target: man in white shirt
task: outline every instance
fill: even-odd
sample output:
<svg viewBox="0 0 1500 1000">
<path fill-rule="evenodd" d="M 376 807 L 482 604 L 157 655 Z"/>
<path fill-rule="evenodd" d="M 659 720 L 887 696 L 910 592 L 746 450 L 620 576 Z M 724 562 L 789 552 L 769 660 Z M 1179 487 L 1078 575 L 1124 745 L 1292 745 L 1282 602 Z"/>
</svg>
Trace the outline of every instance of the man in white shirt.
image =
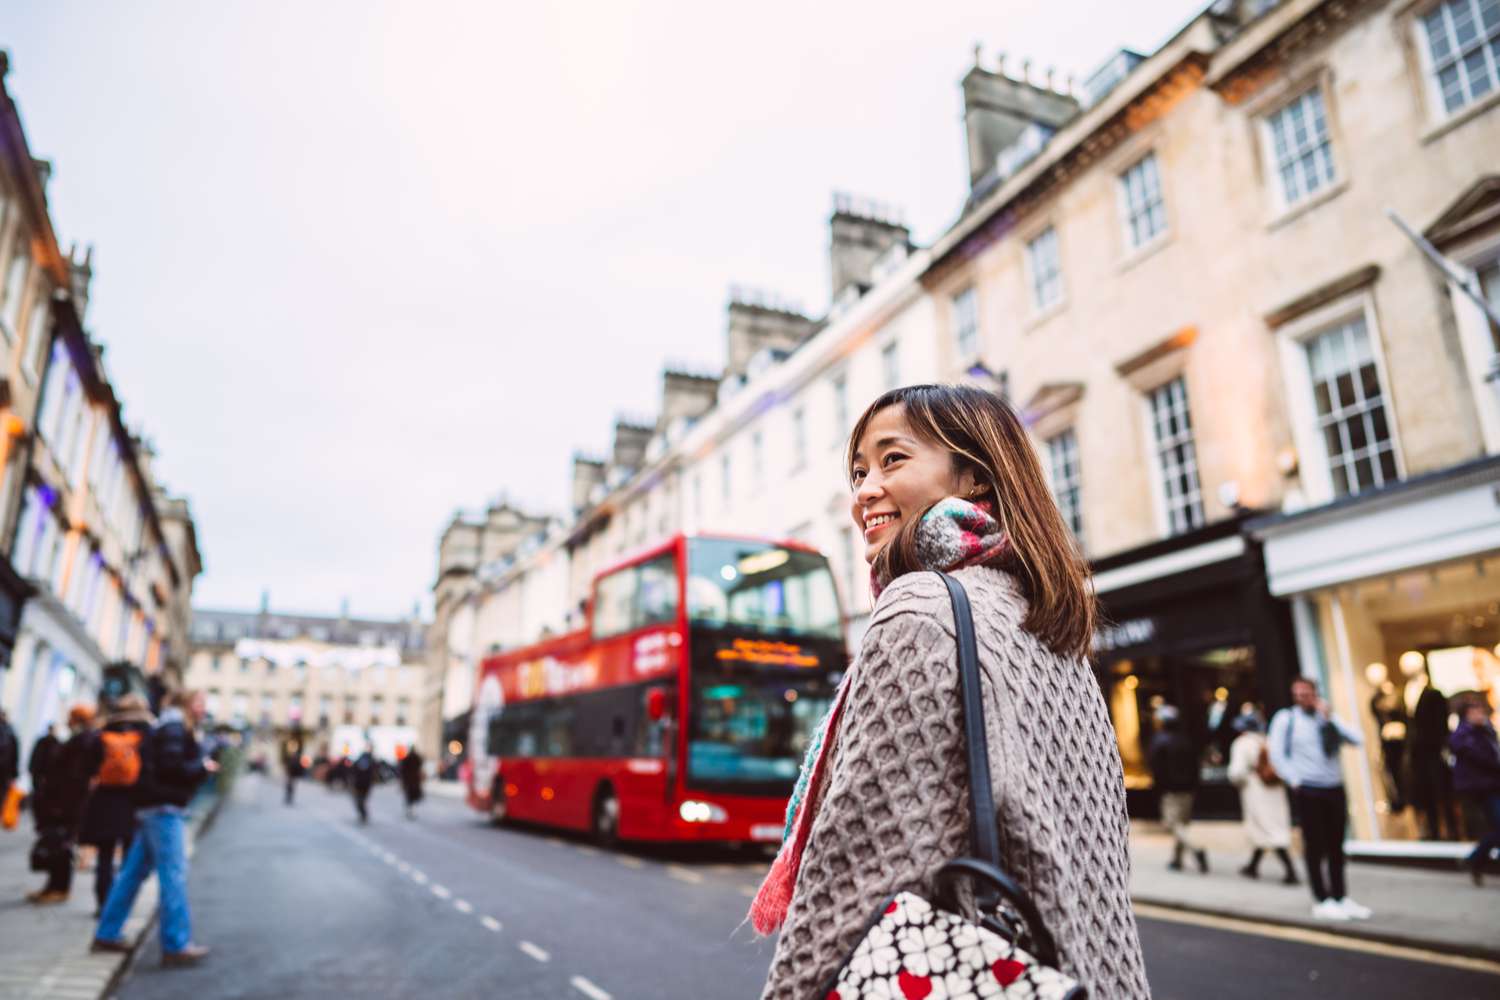
<svg viewBox="0 0 1500 1000">
<path fill-rule="evenodd" d="M 1358 732 L 1330 716 L 1327 703 L 1320 698 L 1316 682 L 1301 676 L 1292 683 L 1293 706 L 1278 711 L 1271 720 L 1267 740 L 1272 766 L 1288 785 L 1301 829 L 1310 886 L 1316 901 L 1312 911 L 1316 919 L 1334 921 L 1370 918 L 1371 911 L 1346 896 L 1343 845 L 1347 815 L 1347 803 L 1338 751 L 1342 744 L 1362 745 Z"/>
</svg>

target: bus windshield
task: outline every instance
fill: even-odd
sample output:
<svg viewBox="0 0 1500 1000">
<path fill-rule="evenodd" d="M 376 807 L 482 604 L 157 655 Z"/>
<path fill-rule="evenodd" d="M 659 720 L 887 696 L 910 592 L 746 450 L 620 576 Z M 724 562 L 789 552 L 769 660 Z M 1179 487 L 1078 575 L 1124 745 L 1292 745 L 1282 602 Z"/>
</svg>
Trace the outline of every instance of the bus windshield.
<svg viewBox="0 0 1500 1000">
<path fill-rule="evenodd" d="M 688 752 L 688 781 L 696 787 L 764 794 L 785 794 L 790 791 L 811 737 L 831 701 L 831 689 L 823 678 L 783 678 L 736 676 L 716 671 L 695 672 Z"/>
<path fill-rule="evenodd" d="M 690 620 L 696 623 L 718 627 L 740 627 L 768 633 L 839 638 L 842 634 L 834 582 L 825 557 L 814 553 L 762 542 L 702 538 L 689 540 L 689 576 L 686 589 Z"/>
</svg>

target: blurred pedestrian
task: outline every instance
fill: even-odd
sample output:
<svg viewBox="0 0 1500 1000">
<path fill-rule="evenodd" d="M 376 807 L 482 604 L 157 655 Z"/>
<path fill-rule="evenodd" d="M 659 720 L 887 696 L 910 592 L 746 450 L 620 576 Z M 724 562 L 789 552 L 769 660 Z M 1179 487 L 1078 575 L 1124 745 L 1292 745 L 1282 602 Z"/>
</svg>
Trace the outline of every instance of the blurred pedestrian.
<svg viewBox="0 0 1500 1000">
<path fill-rule="evenodd" d="M 55 727 L 49 722 L 45 727 L 42 734 L 33 745 L 28 761 L 28 771 L 31 778 L 33 795 L 35 793 L 48 769 L 53 758 L 63 744 L 54 733 Z"/>
<path fill-rule="evenodd" d="M 1200 873 L 1208 874 L 1209 863 L 1206 851 L 1193 840 L 1190 830 L 1194 796 L 1200 780 L 1198 756 L 1191 742 L 1182 730 L 1179 709 L 1170 705 L 1161 705 L 1155 714 L 1159 729 L 1148 749 L 1148 760 L 1159 796 L 1161 821 L 1173 837 L 1173 853 L 1167 868 L 1174 871 L 1182 871 L 1184 853 L 1192 853 Z"/>
<path fill-rule="evenodd" d="M 950 591 L 935 571 L 946 571 L 965 588 L 972 610 L 986 721 L 999 735 L 989 743 L 1002 864 L 1034 902 L 1055 940 L 1058 966 L 1096 998 L 1142 1000 L 1150 996 L 1129 896 L 1127 822 L 1118 747 L 1088 659 L 1096 611 L 1085 564 L 1059 513 L 1025 430 L 1013 410 L 996 394 L 969 385 L 916 385 L 885 392 L 858 418 L 846 455 L 852 519 L 864 540 L 876 602 L 858 654 L 811 742 L 788 806 L 787 836 L 750 909 L 751 922 L 762 935 L 781 928 L 762 1000 L 814 997 L 870 926 L 872 911 L 899 890 L 930 893 L 943 866 L 974 850 L 955 619 Z M 940 976 L 911 984 L 906 995 L 949 995 Z"/>
<path fill-rule="evenodd" d="M 1258 878 L 1259 866 L 1265 851 L 1274 851 L 1284 867 L 1283 883 L 1289 885 L 1299 884 L 1289 850 L 1291 839 L 1290 807 L 1285 786 L 1272 766 L 1260 717 L 1252 711 L 1238 716 L 1231 725 L 1239 734 L 1231 744 L 1227 778 L 1239 789 L 1243 827 L 1252 849 L 1251 857 L 1239 873 L 1249 878 Z"/>
<path fill-rule="evenodd" d="M 299 731 L 288 737 L 283 746 L 282 762 L 285 781 L 284 804 L 290 806 L 294 804 L 296 783 L 305 773 L 303 762 L 303 741 Z"/>
<path fill-rule="evenodd" d="M 101 730 L 95 734 L 90 750 L 89 772 L 94 778 L 94 786 L 87 803 L 79 842 L 97 847 L 95 878 L 96 917 L 101 913 L 114 881 L 117 852 L 127 853 L 136 831 L 135 787 L 141 774 L 144 745 L 151 732 L 154 720 L 143 697 L 127 693 L 116 700 Z"/>
<path fill-rule="evenodd" d="M 1292 682 L 1293 706 L 1279 710 L 1272 718 L 1267 743 L 1273 768 L 1291 788 L 1292 803 L 1301 828 L 1310 888 L 1315 900 L 1311 913 L 1315 919 L 1338 922 L 1353 919 L 1368 919 L 1373 913 L 1346 894 L 1343 844 L 1347 819 L 1347 800 L 1338 753 L 1342 744 L 1361 745 L 1360 736 L 1350 727 L 1332 717 L 1315 681 L 1301 676 Z"/>
<path fill-rule="evenodd" d="M 5 798 L 9 788 L 18 776 L 20 763 L 19 742 L 4 710 L 0 708 L 0 801 Z"/>
<path fill-rule="evenodd" d="M 192 941 L 190 912 L 187 893 L 188 863 L 185 847 L 185 809 L 201 783 L 218 769 L 218 764 L 205 756 L 193 731 L 204 714 L 204 697 L 200 692 L 176 691 L 167 696 L 156 726 L 144 743 L 141 773 L 134 787 L 140 827 L 105 903 L 92 945 L 94 951 L 127 952 L 131 949 L 121 935 L 140 888 L 153 869 L 158 877 L 163 966 L 196 965 L 209 951 Z"/>
<path fill-rule="evenodd" d="M 423 798 L 423 768 L 424 760 L 414 745 L 406 753 L 399 763 L 399 771 L 405 803 L 405 812 L 408 819 L 415 819 L 414 806 Z"/>
<path fill-rule="evenodd" d="M 90 731 L 94 713 L 90 706 L 79 704 L 69 710 L 68 721 L 69 741 L 44 754 L 42 768 L 33 770 L 33 810 L 37 836 L 31 859 L 32 870 L 47 872 L 48 879 L 43 888 L 27 895 L 27 900 L 37 904 L 61 903 L 69 898 L 75 860 L 74 850 L 90 787 L 91 771 L 89 763 L 92 736 Z"/>
<path fill-rule="evenodd" d="M 377 775 L 378 766 L 367 744 L 351 765 L 350 780 L 353 796 L 360 822 L 368 823 L 368 813 L 367 802 Z"/>
<path fill-rule="evenodd" d="M 1454 773 L 1455 792 L 1473 802 L 1488 824 L 1488 831 L 1481 837 L 1466 860 L 1474 885 L 1482 886 L 1484 865 L 1500 850 L 1500 744 L 1489 713 L 1489 704 L 1481 697 L 1473 697 L 1464 704 L 1459 725 L 1451 736 L 1449 746 L 1455 760 Z"/>
</svg>

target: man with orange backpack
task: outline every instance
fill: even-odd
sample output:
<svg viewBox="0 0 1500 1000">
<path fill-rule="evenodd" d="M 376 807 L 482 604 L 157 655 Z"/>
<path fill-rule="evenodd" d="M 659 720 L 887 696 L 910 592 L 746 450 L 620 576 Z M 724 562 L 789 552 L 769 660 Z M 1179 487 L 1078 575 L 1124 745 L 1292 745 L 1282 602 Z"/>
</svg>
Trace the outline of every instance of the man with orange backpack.
<svg viewBox="0 0 1500 1000">
<path fill-rule="evenodd" d="M 135 834 L 136 824 L 133 790 L 140 776 L 143 744 L 155 721 L 144 700 L 139 695 L 127 694 L 117 699 L 91 746 L 90 769 L 94 782 L 82 825 L 80 842 L 96 846 L 98 850 L 94 885 L 97 909 L 101 910 L 113 883 L 117 851 L 127 851 Z"/>
</svg>

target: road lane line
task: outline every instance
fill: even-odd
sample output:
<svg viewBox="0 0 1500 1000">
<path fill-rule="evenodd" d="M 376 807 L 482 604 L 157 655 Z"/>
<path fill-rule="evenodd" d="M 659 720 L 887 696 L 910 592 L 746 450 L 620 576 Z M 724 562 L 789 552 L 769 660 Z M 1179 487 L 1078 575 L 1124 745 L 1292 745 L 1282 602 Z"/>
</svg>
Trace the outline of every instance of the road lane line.
<svg viewBox="0 0 1500 1000">
<path fill-rule="evenodd" d="M 518 945 L 519 949 L 530 957 L 539 962 L 544 963 L 550 961 L 550 956 L 548 952 L 536 945 L 528 941 L 522 940 Z"/>
<path fill-rule="evenodd" d="M 500 932 L 502 928 L 501 923 L 491 916 L 486 915 L 481 917 L 480 922 L 484 927 L 493 932 Z"/>
<path fill-rule="evenodd" d="M 398 870 L 404 874 L 411 873 L 412 867 L 407 861 L 398 861 L 397 864 Z"/>
<path fill-rule="evenodd" d="M 463 913 L 468 914 L 472 913 L 473 909 L 472 905 L 467 900 L 459 899 L 454 901 L 454 905 L 456 909 Z"/>
<path fill-rule="evenodd" d="M 634 869 L 640 869 L 644 867 L 644 863 L 638 859 L 627 855 L 616 855 L 615 860 L 623 866 Z"/>
<path fill-rule="evenodd" d="M 447 899 L 451 898 L 451 891 L 440 884 L 434 883 L 430 886 L 430 891 L 439 898 L 443 899 Z"/>
<path fill-rule="evenodd" d="M 593 1000 L 612 1000 L 611 995 L 582 976 L 573 976 L 570 981 L 572 986 Z"/>
<path fill-rule="evenodd" d="M 754 898 L 758 894 L 758 890 L 756 887 L 748 886 L 739 886 L 738 891 L 743 895 L 750 898 Z"/>
<path fill-rule="evenodd" d="M 577 845 L 577 849 L 580 853 L 591 856 L 597 856 L 601 853 L 598 849 L 588 845 Z"/>
<path fill-rule="evenodd" d="M 699 873 L 681 867 L 676 865 L 667 865 L 666 872 L 669 877 L 691 884 L 701 884 L 704 880 L 703 876 Z"/>
<path fill-rule="evenodd" d="M 382 855 L 382 860 L 389 864 L 395 864 L 397 860 L 395 855 L 385 851 Z"/>
<path fill-rule="evenodd" d="M 429 881 L 429 877 L 419 870 L 413 869 L 410 874 L 410 876 L 417 884 L 427 884 Z"/>
<path fill-rule="evenodd" d="M 1134 909 L 1138 916 L 1169 922 L 1181 923 L 1308 944 L 1493 974 L 1500 974 L 1500 962 L 1439 952 L 1298 926 L 1267 923 L 1249 919 L 1225 917 L 1144 903 L 1134 903 Z"/>
</svg>

